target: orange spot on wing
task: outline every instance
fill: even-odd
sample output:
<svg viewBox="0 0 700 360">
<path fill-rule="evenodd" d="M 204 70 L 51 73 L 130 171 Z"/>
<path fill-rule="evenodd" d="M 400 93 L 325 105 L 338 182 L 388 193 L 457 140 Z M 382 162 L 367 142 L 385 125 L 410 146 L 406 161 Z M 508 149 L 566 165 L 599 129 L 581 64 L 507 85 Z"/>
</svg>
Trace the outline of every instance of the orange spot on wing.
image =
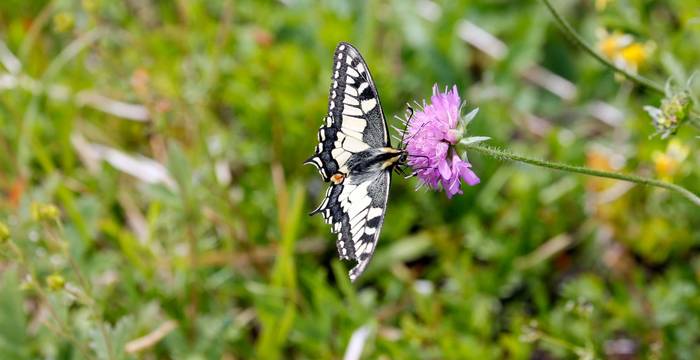
<svg viewBox="0 0 700 360">
<path fill-rule="evenodd" d="M 342 183 L 344 181 L 345 175 L 341 173 L 336 173 L 331 177 L 331 181 L 335 184 L 337 185 Z"/>
</svg>

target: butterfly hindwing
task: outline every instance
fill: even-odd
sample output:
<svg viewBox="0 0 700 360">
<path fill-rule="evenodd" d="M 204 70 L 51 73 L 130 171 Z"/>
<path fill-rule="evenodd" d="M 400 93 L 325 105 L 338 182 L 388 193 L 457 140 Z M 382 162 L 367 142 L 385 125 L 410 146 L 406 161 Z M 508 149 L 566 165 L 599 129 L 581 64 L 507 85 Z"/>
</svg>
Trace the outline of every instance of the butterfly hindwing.
<svg viewBox="0 0 700 360">
<path fill-rule="evenodd" d="M 359 52 L 350 44 L 341 42 L 336 49 L 334 57 L 332 83 L 329 94 L 329 109 L 323 123 L 318 132 L 318 142 L 315 154 L 305 162 L 316 166 L 324 181 L 329 181 L 331 176 L 339 171 L 345 170 L 344 165 L 352 155 L 368 148 L 389 146 L 388 130 L 375 85 L 365 62 Z"/>
<path fill-rule="evenodd" d="M 377 243 L 379 235 L 384 219 L 390 184 L 390 172 L 383 171 L 371 175 L 349 176 L 342 184 L 332 184 L 326 193 L 326 197 L 321 205 L 316 211 L 322 213 L 325 220 L 331 227 L 331 231 L 337 235 L 337 246 L 341 259 L 357 260 L 357 264 L 349 273 L 351 281 L 355 280 L 365 269 L 371 258 Z"/>
<path fill-rule="evenodd" d="M 354 282 L 364 271 L 372 256 L 376 247 L 384 219 L 391 179 L 389 170 L 380 173 L 372 180 L 366 179 L 361 184 L 369 183 L 366 188 L 366 193 L 361 185 L 354 189 L 348 197 L 352 202 L 347 204 L 350 208 L 349 215 L 351 241 L 354 248 L 355 258 L 357 262 L 356 266 L 351 269 L 349 273 L 350 280 Z M 360 206 L 356 205 L 356 201 L 352 197 L 369 199 L 369 201 L 360 201 Z M 343 198 L 341 193 L 341 207 Z M 367 204 L 363 209 L 361 205 Z"/>
</svg>

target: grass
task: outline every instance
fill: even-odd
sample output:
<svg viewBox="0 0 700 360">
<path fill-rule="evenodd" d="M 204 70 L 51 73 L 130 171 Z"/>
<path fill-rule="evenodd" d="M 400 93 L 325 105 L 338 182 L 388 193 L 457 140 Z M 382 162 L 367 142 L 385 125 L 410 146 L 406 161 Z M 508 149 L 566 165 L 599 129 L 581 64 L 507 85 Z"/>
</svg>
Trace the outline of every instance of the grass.
<svg viewBox="0 0 700 360">
<path fill-rule="evenodd" d="M 428 98 L 433 84 L 458 86 L 469 107 L 481 108 L 469 129 L 471 135 L 491 137 L 490 144 L 532 157 L 658 179 L 699 192 L 698 130 L 683 125 L 672 138 L 649 137 L 655 130 L 643 105 L 659 106 L 660 96 L 622 80 L 565 38 L 541 1 L 417 1 L 320 2 L 200 1 L 159 2 L 83 0 L 0 2 L 0 218 L 11 234 L 0 242 L 0 359 L 127 359 L 342 358 L 355 338 L 363 358 L 659 358 L 695 359 L 700 353 L 700 215 L 693 203 L 664 190 L 543 170 L 469 153 L 481 184 L 448 201 L 442 192 L 413 191 L 418 182 L 394 177 L 386 221 L 376 253 L 366 273 L 353 285 L 346 276 L 351 264 L 338 260 L 333 236 L 320 217 L 307 217 L 325 189 L 314 168 L 301 165 L 314 149 L 317 129 L 326 110 L 333 49 L 340 40 L 356 44 L 369 64 L 388 118 L 404 112 L 406 102 Z M 588 44 L 597 44 L 596 28 L 633 34 L 636 42 L 654 42 L 654 48 L 638 69 L 645 78 L 685 84 L 697 65 L 700 38 L 697 9 L 689 2 L 611 2 L 599 12 L 591 2 L 559 1 L 552 4 Z M 477 43 L 457 31 L 467 21 L 503 41 Z M 542 68 L 561 78 L 566 90 L 548 83 Z"/>
</svg>

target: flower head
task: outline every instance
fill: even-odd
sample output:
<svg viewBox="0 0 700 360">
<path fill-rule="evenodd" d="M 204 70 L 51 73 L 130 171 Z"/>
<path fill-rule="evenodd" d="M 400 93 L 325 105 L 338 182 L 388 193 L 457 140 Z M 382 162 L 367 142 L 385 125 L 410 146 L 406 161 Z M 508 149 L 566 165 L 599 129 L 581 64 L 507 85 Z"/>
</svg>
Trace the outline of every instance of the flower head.
<svg viewBox="0 0 700 360">
<path fill-rule="evenodd" d="M 65 287 L 66 283 L 65 279 L 60 275 L 58 274 L 52 274 L 46 277 L 46 283 L 49 289 L 53 291 L 57 291 L 62 289 Z"/>
<path fill-rule="evenodd" d="M 630 72 L 636 73 L 638 69 L 646 62 L 655 47 L 652 42 L 648 42 L 644 43 L 636 42 L 632 35 L 616 32 L 610 33 L 601 28 L 598 32 L 599 41 L 598 42 L 598 49 L 604 56 L 613 61 L 615 65 Z"/>
<path fill-rule="evenodd" d="M 48 222 L 53 221 L 57 221 L 60 217 L 60 210 L 56 206 L 52 204 L 38 203 L 33 203 L 31 208 L 32 216 L 36 221 L 46 221 Z"/>
<path fill-rule="evenodd" d="M 461 182 L 463 181 L 472 186 L 478 184 L 480 180 L 471 169 L 471 164 L 459 156 L 455 148 L 456 144 L 463 140 L 467 123 L 476 115 L 476 109 L 462 119 L 461 112 L 462 104 L 455 85 L 452 90 L 441 93 L 436 84 L 433 88 L 433 94 L 428 104 L 424 102 L 421 110 L 414 113 L 408 124 L 406 139 L 406 149 L 408 153 L 408 163 L 414 170 L 421 181 L 432 189 L 438 189 L 441 185 L 449 199 L 456 194 L 461 194 Z"/>
<path fill-rule="evenodd" d="M 662 139 L 674 134 L 679 126 L 689 117 L 691 102 L 689 96 L 684 90 L 675 94 L 668 95 L 662 100 L 659 108 L 647 105 L 642 108 L 651 116 L 653 126 L 657 129 L 656 134 L 660 134 Z"/>
</svg>

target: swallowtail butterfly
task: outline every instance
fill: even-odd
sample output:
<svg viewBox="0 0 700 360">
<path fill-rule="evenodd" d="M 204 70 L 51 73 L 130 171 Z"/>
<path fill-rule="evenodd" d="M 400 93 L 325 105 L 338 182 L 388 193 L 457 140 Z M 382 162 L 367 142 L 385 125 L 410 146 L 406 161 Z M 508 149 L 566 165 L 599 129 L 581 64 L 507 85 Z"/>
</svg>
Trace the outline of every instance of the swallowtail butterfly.
<svg viewBox="0 0 700 360">
<path fill-rule="evenodd" d="M 329 95 L 329 110 L 318 132 L 318 143 L 315 153 L 304 163 L 315 165 L 324 181 L 331 183 L 321 204 L 310 215 L 320 213 L 331 227 L 331 231 L 337 235 L 337 247 L 341 259 L 356 260 L 357 264 L 349 273 L 350 280 L 354 282 L 364 271 L 375 250 L 385 215 L 392 171 L 396 166 L 405 162 L 406 154 L 404 150 L 391 147 L 387 125 L 380 103 L 378 93 L 366 63 L 356 48 L 342 41 L 337 47 L 334 54 L 332 82 Z"/>
</svg>

